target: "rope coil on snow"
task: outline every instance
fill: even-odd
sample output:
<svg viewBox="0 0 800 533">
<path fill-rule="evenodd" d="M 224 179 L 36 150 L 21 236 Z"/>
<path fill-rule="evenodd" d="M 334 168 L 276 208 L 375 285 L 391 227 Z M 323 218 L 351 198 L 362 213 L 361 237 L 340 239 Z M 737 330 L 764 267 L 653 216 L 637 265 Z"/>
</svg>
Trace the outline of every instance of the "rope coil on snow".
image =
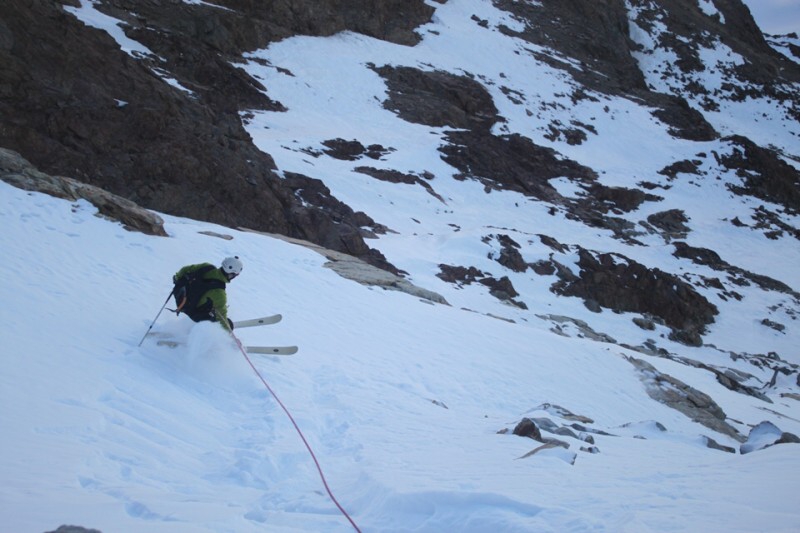
<svg viewBox="0 0 800 533">
<path fill-rule="evenodd" d="M 339 510 L 347 519 L 357 533 L 361 533 L 361 531 L 352 518 L 337 500 L 331 490 L 326 480 L 319 462 L 316 456 L 301 430 L 291 414 L 287 408 L 273 390 L 255 366 L 238 338 L 230 330 L 230 332 L 242 354 L 254 372 L 268 391 L 280 406 L 291 422 L 304 444 L 314 462 L 327 494 Z"/>
</svg>

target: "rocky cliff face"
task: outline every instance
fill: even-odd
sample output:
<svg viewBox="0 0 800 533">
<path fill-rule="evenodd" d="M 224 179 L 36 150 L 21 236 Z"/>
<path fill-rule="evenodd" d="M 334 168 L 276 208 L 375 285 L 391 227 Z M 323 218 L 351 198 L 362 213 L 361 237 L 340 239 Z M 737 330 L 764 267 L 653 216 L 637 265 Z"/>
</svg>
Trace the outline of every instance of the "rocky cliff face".
<svg viewBox="0 0 800 533">
<path fill-rule="evenodd" d="M 142 47 L 125 52 L 104 30 L 86 26 L 64 8 L 81 6 L 77 1 L 58 2 L 11 0 L 0 5 L 0 146 L 17 151 L 44 172 L 75 177 L 158 211 L 235 226 L 243 226 L 304 238 L 366 259 L 391 270 L 379 253 L 366 247 L 359 228 L 372 222 L 331 197 L 321 181 L 300 175 L 286 182 L 278 178 L 272 157 L 255 148 L 237 113 L 244 109 L 280 110 L 282 105 L 267 98 L 264 87 L 236 66 L 243 53 L 295 34 L 324 35 L 350 30 L 412 46 L 417 40 L 412 28 L 428 19 L 434 9 L 419 1 L 248 2 L 232 0 L 215 7 L 168 0 L 143 2 L 117 1 L 98 3 L 96 8 L 121 22 L 120 31 Z M 307 206 L 294 193 L 313 190 L 316 203 Z"/>
<path fill-rule="evenodd" d="M 8 0 L 0 7 L 0 88 L 1 146 L 18 151 L 45 172 L 69 175 L 160 211 L 232 225 L 240 225 L 305 238 L 386 264 L 364 244 L 358 228 L 371 224 L 336 201 L 312 175 L 287 183 L 279 179 L 271 156 L 255 148 L 238 115 L 243 109 L 282 110 L 282 104 L 267 97 L 269 89 L 237 67 L 243 54 L 294 35 L 328 36 L 346 30 L 411 47 L 420 41 L 415 29 L 432 18 L 436 7 L 421 0 L 367 1 L 330 0 L 321 2 L 224 0 L 211 4 L 163 0 L 140 2 L 105 0 L 95 3 L 96 9 L 120 21 L 120 31 L 143 49 L 125 51 L 103 30 L 86 26 L 63 8 L 81 6 L 78 0 L 35 2 Z M 634 96 L 653 106 L 653 113 L 673 124 L 676 135 L 695 140 L 714 138 L 718 133 L 677 94 L 650 91 L 632 53 L 641 47 L 631 40 L 625 3 L 621 0 L 526 3 L 497 0 L 494 4 L 525 23 L 523 31 L 501 28 L 506 33 L 556 52 L 545 59 L 565 70 L 588 89 Z M 387 104 L 409 120 L 466 129 L 472 133 L 454 133 L 445 155 L 460 169 L 468 160 L 496 156 L 524 172 L 533 164 L 545 175 L 560 172 L 562 164 L 532 154 L 537 148 L 523 146 L 527 140 L 487 136 L 489 127 L 498 120 L 492 100 L 478 82 L 463 76 L 384 67 L 376 69 L 386 80 L 393 95 Z M 752 61 L 735 73 L 753 88 L 782 99 L 794 97 L 781 89 L 779 82 L 800 80 L 798 66 L 772 51 L 739 0 L 715 2 L 726 21 L 704 15 L 694 2 L 674 0 L 660 3 L 634 2 L 640 24 L 666 23 L 671 39 L 658 44 L 675 50 L 683 73 L 702 68 L 694 43 L 712 34 Z M 551 124 L 552 134 L 579 143 L 587 134 L 585 126 Z M 304 207 L 295 195 L 298 190 L 314 189 L 319 201 Z M 497 171 L 491 179 L 500 184 L 509 174 Z M 678 89 L 703 92 L 704 88 L 688 85 Z M 548 195 L 546 185 L 533 191 L 535 195 Z"/>
</svg>

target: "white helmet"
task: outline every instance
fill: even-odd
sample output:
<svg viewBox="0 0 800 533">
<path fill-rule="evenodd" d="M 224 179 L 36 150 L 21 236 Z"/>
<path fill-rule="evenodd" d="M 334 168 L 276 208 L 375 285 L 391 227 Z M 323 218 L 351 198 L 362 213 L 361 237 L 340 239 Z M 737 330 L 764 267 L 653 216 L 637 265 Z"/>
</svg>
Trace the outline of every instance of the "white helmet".
<svg viewBox="0 0 800 533">
<path fill-rule="evenodd" d="M 243 265 L 241 261 L 238 256 L 232 256 L 234 257 L 229 257 L 223 260 L 221 269 L 228 274 L 238 275 L 242 272 Z"/>
</svg>

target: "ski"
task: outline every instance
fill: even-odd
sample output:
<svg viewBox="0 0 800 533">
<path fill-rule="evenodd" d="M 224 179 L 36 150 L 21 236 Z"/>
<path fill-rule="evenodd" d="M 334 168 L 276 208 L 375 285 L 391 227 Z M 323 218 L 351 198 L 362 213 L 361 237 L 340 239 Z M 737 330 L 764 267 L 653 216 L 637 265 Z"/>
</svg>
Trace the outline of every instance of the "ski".
<svg viewBox="0 0 800 533">
<path fill-rule="evenodd" d="M 245 346 L 245 351 L 249 354 L 281 355 L 292 355 L 298 352 L 298 346 Z M 176 347 L 186 344 L 175 340 L 161 339 L 157 341 L 157 345 L 172 348 L 178 348 Z"/>
<path fill-rule="evenodd" d="M 234 328 L 243 328 L 250 327 L 273 324 L 280 322 L 283 319 L 281 314 L 272 315 L 253 319 L 238 321 L 234 321 Z"/>
<path fill-rule="evenodd" d="M 248 354 L 282 355 L 291 355 L 297 353 L 299 347 L 295 346 L 246 346 L 245 348 Z"/>
</svg>

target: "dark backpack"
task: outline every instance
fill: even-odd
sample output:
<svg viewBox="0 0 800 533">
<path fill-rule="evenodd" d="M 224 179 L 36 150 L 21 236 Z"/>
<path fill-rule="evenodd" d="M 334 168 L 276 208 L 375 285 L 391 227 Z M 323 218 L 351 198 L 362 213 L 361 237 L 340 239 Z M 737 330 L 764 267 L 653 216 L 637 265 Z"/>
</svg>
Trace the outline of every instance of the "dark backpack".
<svg viewBox="0 0 800 533">
<path fill-rule="evenodd" d="M 199 305 L 200 299 L 210 290 L 220 288 L 225 289 L 225 283 L 216 279 L 203 279 L 207 273 L 217 268 L 212 265 L 207 265 L 185 275 L 175 281 L 173 293 L 177 307 L 176 314 L 184 313 L 195 321 L 212 320 L 216 318 L 212 315 L 213 302 L 207 300 L 203 305 Z"/>
</svg>

